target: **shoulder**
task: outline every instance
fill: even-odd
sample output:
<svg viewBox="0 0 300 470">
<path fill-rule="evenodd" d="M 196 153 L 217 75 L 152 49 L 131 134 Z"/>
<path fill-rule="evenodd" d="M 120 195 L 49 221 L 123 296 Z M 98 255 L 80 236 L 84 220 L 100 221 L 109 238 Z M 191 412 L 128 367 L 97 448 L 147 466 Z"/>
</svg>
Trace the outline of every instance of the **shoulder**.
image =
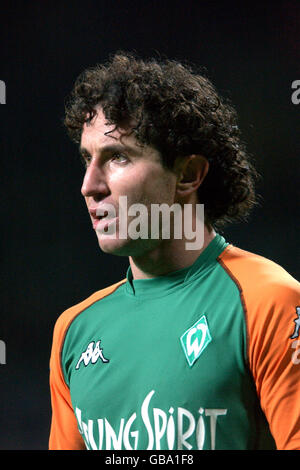
<svg viewBox="0 0 300 470">
<path fill-rule="evenodd" d="M 63 343 L 64 337 L 69 327 L 74 320 L 79 315 L 96 302 L 106 297 L 116 291 L 117 288 L 126 282 L 126 278 L 117 283 L 95 292 L 87 298 L 80 302 L 72 306 L 63 312 L 57 319 L 54 327 L 53 340 L 53 348 L 59 347 L 57 346 Z"/>
<path fill-rule="evenodd" d="M 287 300 L 288 297 L 295 297 L 299 303 L 300 283 L 287 272 L 284 268 L 273 261 L 261 256 L 241 249 L 231 245 L 229 245 L 217 259 L 227 273 L 237 285 L 240 291 L 249 299 L 257 302 L 261 299 L 276 298 L 279 302 Z"/>
<path fill-rule="evenodd" d="M 271 354 L 277 361 L 287 353 L 289 358 L 291 341 L 300 304 L 300 283 L 294 278 L 282 267 L 276 263 L 259 255 L 254 254 L 229 245 L 219 257 L 219 262 L 238 287 L 244 311 L 247 330 L 248 355 L 253 373 L 256 365 L 262 357 L 269 358 Z"/>
<path fill-rule="evenodd" d="M 300 304 L 300 283 L 294 278 L 282 267 L 276 263 L 268 259 L 256 254 L 242 250 L 236 247 L 229 245 L 219 257 L 218 261 L 239 289 L 241 302 L 243 306 L 248 332 L 249 339 L 257 339 L 259 335 L 265 335 L 267 330 L 270 335 L 280 330 L 285 330 L 285 335 L 287 338 L 290 330 L 292 335 L 297 309 Z"/>
</svg>

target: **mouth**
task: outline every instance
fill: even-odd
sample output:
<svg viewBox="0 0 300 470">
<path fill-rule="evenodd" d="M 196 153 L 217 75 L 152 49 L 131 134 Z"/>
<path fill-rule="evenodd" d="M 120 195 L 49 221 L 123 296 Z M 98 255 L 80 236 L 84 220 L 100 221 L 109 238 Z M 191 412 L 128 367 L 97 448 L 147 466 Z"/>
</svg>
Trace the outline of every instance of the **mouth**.
<svg viewBox="0 0 300 470">
<path fill-rule="evenodd" d="M 109 217 L 109 212 L 106 210 L 102 210 L 98 209 L 90 209 L 89 212 L 94 230 L 96 230 L 101 233 L 105 233 L 108 229 L 109 225 L 110 225 L 115 221 L 116 221 L 117 217 L 110 215 Z"/>
</svg>

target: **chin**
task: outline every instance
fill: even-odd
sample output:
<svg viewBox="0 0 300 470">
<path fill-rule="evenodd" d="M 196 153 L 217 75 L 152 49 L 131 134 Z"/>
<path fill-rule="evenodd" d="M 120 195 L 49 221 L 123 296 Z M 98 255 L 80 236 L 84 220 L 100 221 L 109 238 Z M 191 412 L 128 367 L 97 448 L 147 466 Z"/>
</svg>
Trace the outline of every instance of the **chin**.
<svg viewBox="0 0 300 470">
<path fill-rule="evenodd" d="M 128 246 L 131 242 L 125 239 L 119 240 L 121 239 L 114 239 L 107 236 L 103 236 L 103 235 L 98 237 L 98 241 L 100 249 L 105 253 L 110 254 L 112 254 L 120 256 L 129 256 Z"/>
<path fill-rule="evenodd" d="M 160 242 L 158 240 L 144 239 L 138 239 L 134 240 L 129 238 L 129 239 L 115 239 L 107 237 L 102 235 L 103 236 L 98 236 L 98 240 L 100 249 L 105 253 L 120 256 L 141 256 L 154 249 L 155 249 Z"/>
</svg>

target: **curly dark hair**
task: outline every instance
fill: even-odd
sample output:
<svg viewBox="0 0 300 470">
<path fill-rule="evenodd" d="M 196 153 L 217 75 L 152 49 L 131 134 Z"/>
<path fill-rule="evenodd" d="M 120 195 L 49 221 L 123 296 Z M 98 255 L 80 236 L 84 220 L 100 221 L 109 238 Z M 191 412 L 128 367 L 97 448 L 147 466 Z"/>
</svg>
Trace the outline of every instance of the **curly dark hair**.
<svg viewBox="0 0 300 470">
<path fill-rule="evenodd" d="M 92 119 L 96 112 L 95 107 L 100 104 L 108 123 L 117 127 L 132 120 L 136 123 L 132 130 L 138 142 L 152 146 L 160 152 L 163 164 L 170 169 L 174 167 L 175 158 L 199 153 L 209 161 L 208 174 L 198 190 L 199 201 L 204 204 L 206 221 L 217 228 L 228 222 L 241 220 L 247 216 L 255 201 L 254 183 L 257 173 L 252 165 L 244 144 L 241 140 L 236 111 L 228 100 L 221 98 L 208 78 L 194 70 L 191 65 L 186 65 L 173 60 L 151 59 L 143 60 L 123 51 L 116 53 L 106 64 L 99 64 L 84 71 L 77 79 L 66 106 L 65 124 L 72 141 L 80 143 L 83 124 Z"/>
</svg>

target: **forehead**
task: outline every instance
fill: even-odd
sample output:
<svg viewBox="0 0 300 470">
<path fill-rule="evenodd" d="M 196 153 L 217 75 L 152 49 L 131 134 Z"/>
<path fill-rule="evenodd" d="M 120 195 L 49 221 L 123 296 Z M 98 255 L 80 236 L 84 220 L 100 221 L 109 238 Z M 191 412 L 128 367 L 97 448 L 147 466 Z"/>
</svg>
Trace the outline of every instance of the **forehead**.
<svg viewBox="0 0 300 470">
<path fill-rule="evenodd" d="M 129 143 L 132 145 L 136 144 L 137 146 L 137 141 L 133 135 L 123 135 L 129 130 L 129 126 L 127 129 L 122 129 L 116 128 L 115 124 L 108 124 L 104 114 L 101 108 L 97 108 L 96 113 L 92 120 L 89 122 L 84 123 L 81 138 L 81 147 L 83 147 L 91 150 L 95 147 L 99 148 L 103 146 L 112 144 L 113 143 L 120 142 L 124 144 Z"/>
</svg>

